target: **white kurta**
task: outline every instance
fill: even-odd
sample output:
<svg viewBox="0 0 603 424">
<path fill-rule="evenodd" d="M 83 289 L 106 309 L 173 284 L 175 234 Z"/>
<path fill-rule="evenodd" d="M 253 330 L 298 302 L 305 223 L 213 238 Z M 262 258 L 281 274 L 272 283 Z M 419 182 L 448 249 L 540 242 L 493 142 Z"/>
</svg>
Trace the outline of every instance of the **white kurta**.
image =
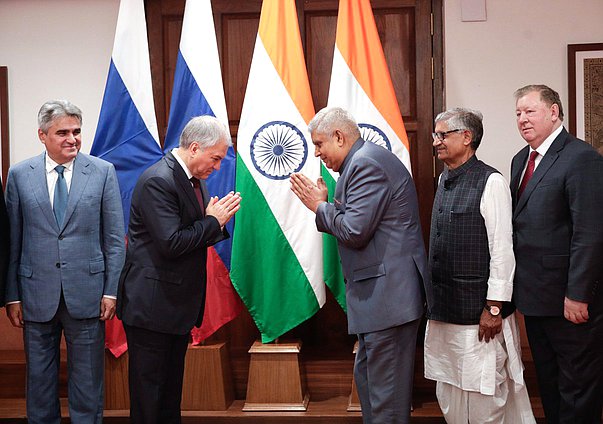
<svg viewBox="0 0 603 424">
<path fill-rule="evenodd" d="M 504 420 L 508 422 L 528 423 L 535 422 L 523 378 L 523 366 L 521 358 L 520 336 L 514 314 L 503 320 L 501 333 L 488 343 L 478 340 L 479 325 L 460 325 L 431 320 L 427 324 L 424 348 L 425 377 L 442 383 L 446 383 L 463 391 L 473 392 L 488 396 L 496 396 L 503 382 L 508 385 L 508 396 L 514 398 L 502 403 L 513 407 L 514 411 L 507 412 L 515 421 Z M 480 213 L 484 218 L 489 243 L 490 257 L 490 274 L 488 283 L 487 300 L 511 301 L 512 285 L 515 267 L 512 243 L 512 208 L 509 187 L 503 176 L 495 172 L 489 176 L 480 203 Z M 508 381 L 501 381 L 501 377 Z"/>
</svg>

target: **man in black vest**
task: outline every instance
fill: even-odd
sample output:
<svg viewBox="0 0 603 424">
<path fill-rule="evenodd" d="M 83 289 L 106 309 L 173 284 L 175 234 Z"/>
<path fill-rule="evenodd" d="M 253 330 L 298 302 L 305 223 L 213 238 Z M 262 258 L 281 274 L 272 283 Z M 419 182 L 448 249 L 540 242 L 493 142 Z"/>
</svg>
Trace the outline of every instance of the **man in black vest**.
<svg viewBox="0 0 603 424">
<path fill-rule="evenodd" d="M 511 196 L 507 183 L 497 170 L 478 160 L 475 154 L 483 135 L 482 116 L 479 112 L 463 109 L 452 109 L 438 115 L 435 122 L 434 145 L 438 158 L 446 164 L 446 168 L 440 177 L 432 212 L 429 261 L 431 274 L 432 301 L 428 309 L 428 321 L 425 343 L 425 377 L 437 381 L 437 395 L 440 406 L 448 423 L 535 423 L 523 378 L 518 328 L 510 302 L 512 295 L 515 264 L 512 245 Z"/>
</svg>

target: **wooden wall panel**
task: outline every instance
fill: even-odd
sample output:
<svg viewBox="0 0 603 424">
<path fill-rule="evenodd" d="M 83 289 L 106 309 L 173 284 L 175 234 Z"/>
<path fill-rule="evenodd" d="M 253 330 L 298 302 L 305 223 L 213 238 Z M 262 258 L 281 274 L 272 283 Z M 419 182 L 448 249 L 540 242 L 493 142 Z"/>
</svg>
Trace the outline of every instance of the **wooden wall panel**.
<svg viewBox="0 0 603 424">
<path fill-rule="evenodd" d="M 234 137 L 238 128 L 244 98 L 247 85 L 247 81 L 256 40 L 259 23 L 259 13 L 247 14 L 223 14 L 221 18 L 221 61 L 227 109 Z"/>
<path fill-rule="evenodd" d="M 327 105 L 329 86 L 335 44 L 337 16 L 336 11 L 324 12 L 325 11 L 307 13 L 305 17 L 305 35 L 306 63 L 314 105 L 316 112 Z"/>
</svg>

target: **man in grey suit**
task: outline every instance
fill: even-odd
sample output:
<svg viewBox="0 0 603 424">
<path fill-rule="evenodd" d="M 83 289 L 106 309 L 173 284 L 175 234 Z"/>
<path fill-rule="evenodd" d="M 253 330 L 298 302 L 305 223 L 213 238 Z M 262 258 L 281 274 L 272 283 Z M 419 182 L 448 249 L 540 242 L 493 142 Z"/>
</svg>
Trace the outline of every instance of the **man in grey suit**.
<svg viewBox="0 0 603 424">
<path fill-rule="evenodd" d="M 603 159 L 591 146 L 571 135 L 563 127 L 563 109 L 558 93 L 545 85 L 529 85 L 515 92 L 517 125 L 521 135 L 528 144 L 513 159 L 511 167 L 511 187 L 513 206 L 514 251 L 517 265 L 515 274 L 513 299 L 519 311 L 524 314 L 528 338 L 535 364 L 543 407 L 548 423 L 573 423 L 592 424 L 601 422 L 603 395 L 603 228 L 601 222 L 601 206 L 603 202 Z"/>
<path fill-rule="evenodd" d="M 23 328 L 27 368 L 27 414 L 29 423 L 51 424 L 61 422 L 58 386 L 61 336 L 64 332 L 67 347 L 69 412 L 71 423 L 102 423 L 103 406 L 104 352 L 104 321 L 114 317 L 118 279 L 124 260 L 125 245 L 121 200 L 115 170 L 108 162 L 80 153 L 82 116 L 79 108 L 64 100 L 45 102 L 38 114 L 38 137 L 45 147 L 45 152 L 13 166 L 9 171 L 6 198 L 11 227 L 10 260 L 6 291 L 7 314 L 13 326 Z"/>
<path fill-rule="evenodd" d="M 426 259 L 419 218 L 416 192 L 412 178 L 400 160 L 385 148 L 363 140 L 354 118 L 342 108 L 326 108 L 317 113 L 308 126 L 315 148 L 315 156 L 319 156 L 327 167 L 340 174 L 335 190 L 333 203 L 327 203 L 327 187 L 320 178 L 316 184 L 302 174 L 293 174 L 291 178 L 292 190 L 309 209 L 316 213 L 317 230 L 335 235 L 338 243 L 346 285 L 346 297 L 349 334 L 358 334 L 359 345 L 354 371 L 364 423 L 379 424 L 409 423 L 410 417 L 412 386 L 417 331 L 424 308 L 424 278 L 426 274 Z"/>
</svg>

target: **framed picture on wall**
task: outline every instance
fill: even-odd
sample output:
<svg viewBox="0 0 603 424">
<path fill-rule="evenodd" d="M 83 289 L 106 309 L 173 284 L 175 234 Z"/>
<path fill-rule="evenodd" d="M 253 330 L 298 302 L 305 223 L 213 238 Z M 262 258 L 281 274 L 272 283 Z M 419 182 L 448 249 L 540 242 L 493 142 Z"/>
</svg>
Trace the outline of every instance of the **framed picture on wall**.
<svg viewBox="0 0 603 424">
<path fill-rule="evenodd" d="M 9 126 L 8 94 L 8 70 L 6 66 L 0 66 L 0 158 L 2 181 L 5 185 L 10 161 Z"/>
<path fill-rule="evenodd" d="M 568 44 L 568 51 L 569 125 L 569 132 L 591 144 L 603 154 L 603 43 L 591 43 L 589 44 Z"/>
</svg>

